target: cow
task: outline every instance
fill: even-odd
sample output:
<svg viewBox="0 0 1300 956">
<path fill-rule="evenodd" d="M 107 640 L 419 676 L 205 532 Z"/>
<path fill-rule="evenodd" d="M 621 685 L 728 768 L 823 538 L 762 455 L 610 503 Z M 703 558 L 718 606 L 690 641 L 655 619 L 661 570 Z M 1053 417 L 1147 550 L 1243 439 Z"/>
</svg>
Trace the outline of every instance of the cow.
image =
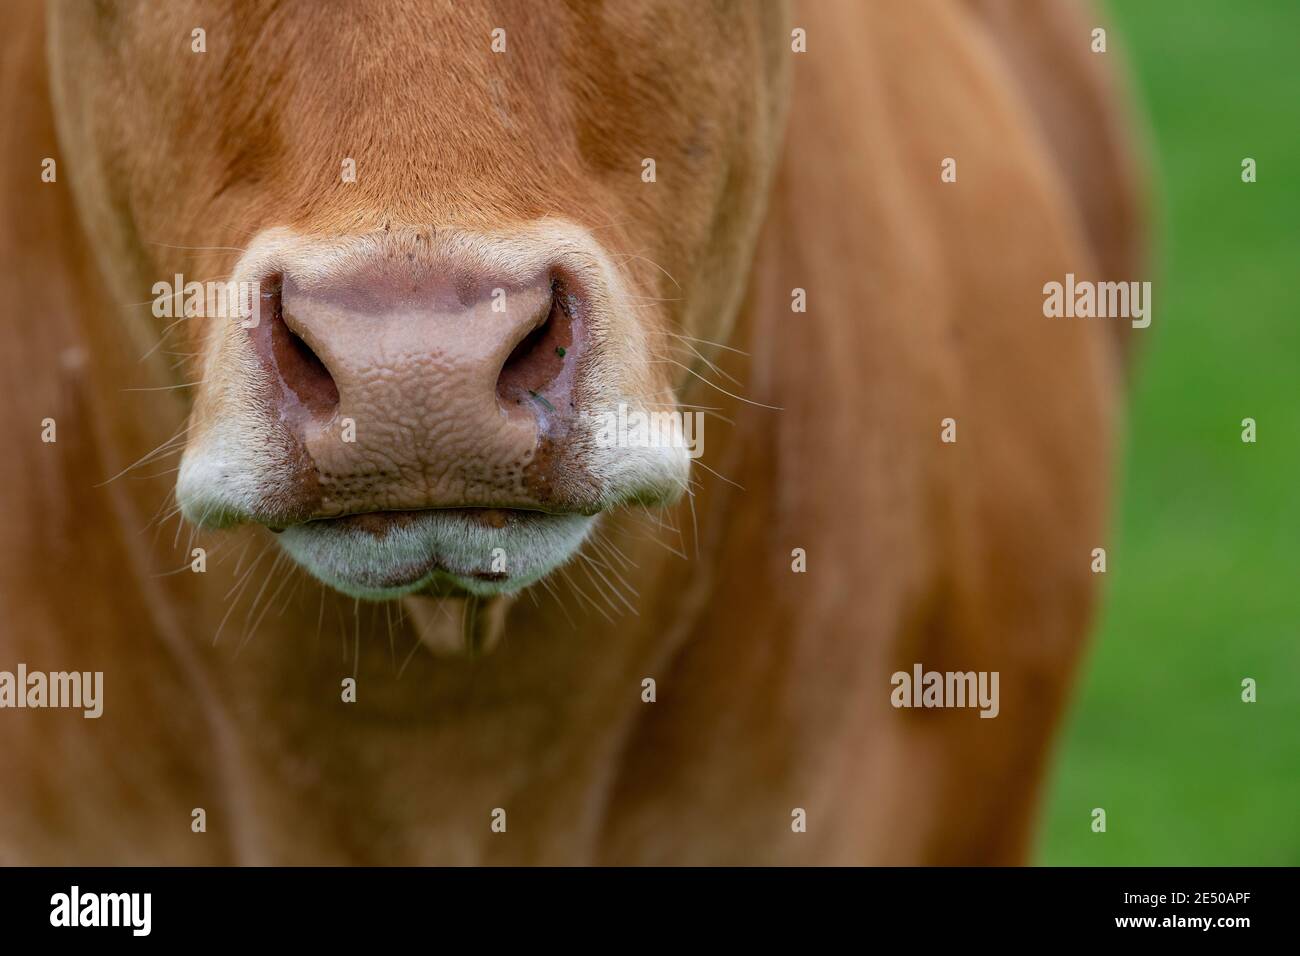
<svg viewBox="0 0 1300 956">
<path fill-rule="evenodd" d="M 4 328 L 0 669 L 100 674 L 99 716 L 48 708 L 0 709 L 0 861 L 48 864 L 1001 864 L 1027 860 L 1051 744 L 1094 613 L 1128 337 L 1120 322 L 1045 317 L 1042 287 L 1067 275 L 1133 281 L 1142 270 L 1142 166 L 1110 52 L 1093 52 L 1094 14 L 1067 2 L 1012 6 L 987 0 L 686 2 L 679 0 L 377 0 L 350 4 L 16 0 L 4 10 L 2 253 Z M 896 674 L 961 673 L 997 689 L 997 708 L 898 706 Z M 700 422 L 692 443 L 617 441 L 603 426 L 662 412 Z M 235 308 L 190 308 L 189 283 L 225 283 Z"/>
</svg>

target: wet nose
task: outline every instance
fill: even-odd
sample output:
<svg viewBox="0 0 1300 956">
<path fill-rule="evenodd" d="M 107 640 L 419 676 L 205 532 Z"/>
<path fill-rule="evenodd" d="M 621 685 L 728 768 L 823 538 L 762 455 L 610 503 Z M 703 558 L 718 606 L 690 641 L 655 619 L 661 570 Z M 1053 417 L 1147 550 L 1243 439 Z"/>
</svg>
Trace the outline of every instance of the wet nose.
<svg viewBox="0 0 1300 956">
<path fill-rule="evenodd" d="M 580 295 L 563 276 L 547 270 L 526 281 L 503 282 L 486 275 L 379 267 L 322 282 L 282 274 L 272 284 L 269 320 L 261 325 L 259 354 L 269 367 L 280 417 L 300 445 L 304 497 L 316 502 L 313 515 L 442 507 L 546 507 L 552 493 L 544 450 L 562 442 L 576 413 L 573 372 L 581 351 Z"/>
</svg>

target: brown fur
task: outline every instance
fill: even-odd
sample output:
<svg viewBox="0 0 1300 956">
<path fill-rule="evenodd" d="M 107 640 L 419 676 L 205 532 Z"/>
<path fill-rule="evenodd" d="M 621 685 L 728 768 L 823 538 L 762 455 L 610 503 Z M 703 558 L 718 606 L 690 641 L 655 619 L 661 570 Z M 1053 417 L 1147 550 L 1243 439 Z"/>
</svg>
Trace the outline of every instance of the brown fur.
<svg viewBox="0 0 1300 956">
<path fill-rule="evenodd" d="M 0 101 L 10 132 L 3 162 L 4 448 L 5 553 L 0 558 L 0 668 L 105 670 L 105 714 L 98 722 L 57 711 L 0 711 L 0 859 L 44 863 L 1012 862 L 1025 859 L 1045 759 L 1094 602 L 1088 551 L 1103 544 L 1118 369 L 1104 325 L 1042 318 L 1043 282 L 1128 261 L 1126 227 L 1109 236 L 1093 202 L 1133 215 L 1131 178 L 1118 147 L 1070 172 L 1020 73 L 971 7 L 941 0 L 893 4 L 813 3 L 784 16 L 722 18 L 728 4 L 618 5 L 605 21 L 587 5 L 478 7 L 312 7 L 311 47 L 291 4 L 214 12 L 139 5 L 87 25 L 54 11 L 54 90 L 48 89 L 40 3 L 7 11 Z M 658 304 L 644 319 L 749 352 L 716 354 L 758 408 L 679 375 L 683 402 L 717 406 L 735 426 L 710 425 L 707 466 L 695 498 L 659 520 L 633 510 L 610 516 L 599 558 L 635 584 L 635 615 L 601 601 L 592 565 L 578 564 L 509 608 L 500 648 L 484 658 L 442 660 L 417 650 L 396 679 L 420 623 L 339 596 L 265 557 L 232 609 L 227 595 L 266 543 L 263 530 L 212 537 L 209 573 L 159 576 L 188 562 L 187 534 L 149 525 L 169 493 L 171 460 L 101 485 L 182 426 L 187 404 L 178 392 L 122 392 L 189 381 L 149 349 L 160 331 L 126 308 L 171 271 L 227 271 L 237 248 L 262 226 L 283 223 L 314 234 L 382 228 L 389 221 L 497 226 L 557 212 L 592 227 L 619 252 L 653 259 L 637 281 Z M 891 709 L 889 675 L 917 660 L 931 668 L 1000 670 L 1001 715 Z M 200 78 L 175 86 L 161 58 L 188 56 L 189 28 L 202 23 L 210 39 Z M 519 72 L 491 70 L 485 37 L 506 16 Z M 1082 79 L 1087 130 L 1110 122 L 1109 100 Z M 369 172 L 347 193 L 336 182 L 343 141 Z M 777 171 L 752 269 L 746 254 L 769 168 Z M 659 156 L 660 189 L 638 182 L 640 156 Z M 941 157 L 959 157 L 959 184 L 939 183 Z M 789 54 L 790 26 L 808 29 L 809 54 Z M 339 679 L 357 674 L 359 702 L 340 703 Z M 38 181 L 43 156 L 59 159 L 58 185 Z M 939 443 L 940 419 L 958 419 L 958 444 Z M 37 441 L 43 417 L 58 419 L 58 444 Z M 808 313 L 790 313 L 791 288 L 808 289 Z M 1087 41 L 1032 32 L 1029 47 Z M 208 833 L 190 833 L 191 808 L 207 809 Z M 808 833 L 791 833 L 791 808 L 808 809 Z M 641 678 L 657 678 L 658 702 L 641 703 Z M 555 58 L 568 85 L 556 90 L 542 58 Z M 790 573 L 794 547 L 808 549 L 808 573 Z M 508 810 L 508 833 L 489 830 L 493 807 Z M 781 155 L 763 146 L 785 114 Z"/>
</svg>

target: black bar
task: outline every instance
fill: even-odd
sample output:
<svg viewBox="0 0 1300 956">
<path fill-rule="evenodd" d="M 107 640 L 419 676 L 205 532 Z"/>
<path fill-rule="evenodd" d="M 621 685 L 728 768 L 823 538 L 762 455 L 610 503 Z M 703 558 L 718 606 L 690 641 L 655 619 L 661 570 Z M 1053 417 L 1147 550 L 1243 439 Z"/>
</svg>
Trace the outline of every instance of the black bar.
<svg viewBox="0 0 1300 956">
<path fill-rule="evenodd" d="M 1230 945 L 1244 933 L 1280 934 L 1290 925 L 1295 871 L 1284 869 L 574 869 L 121 868 L 75 869 L 15 868 L 0 871 L 0 923 L 5 941 L 76 942 L 79 946 L 149 940 L 211 944 L 290 938 L 296 945 L 394 942 L 406 933 L 432 947 L 519 934 L 535 945 L 616 930 L 626 935 L 605 938 L 610 951 L 637 935 L 673 940 L 699 926 L 762 942 L 784 933 L 828 939 L 843 931 L 858 941 L 901 934 L 929 941 L 948 938 L 981 941 L 1097 938 L 1184 942 L 1203 938 Z M 78 920 L 118 915 L 118 926 L 53 926 L 52 921 L 70 922 L 73 885 L 78 888 Z M 143 934 L 145 897 L 102 899 L 100 894 L 148 894 L 148 935 Z"/>
</svg>

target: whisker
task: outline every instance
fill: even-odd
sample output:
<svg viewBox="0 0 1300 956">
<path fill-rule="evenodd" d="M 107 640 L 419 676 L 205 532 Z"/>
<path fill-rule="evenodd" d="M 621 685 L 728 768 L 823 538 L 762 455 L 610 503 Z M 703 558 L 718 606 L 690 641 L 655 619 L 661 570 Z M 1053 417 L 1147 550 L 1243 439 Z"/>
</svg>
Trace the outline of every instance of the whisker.
<svg viewBox="0 0 1300 956">
<path fill-rule="evenodd" d="M 191 246 L 170 244 L 159 242 L 149 241 L 149 244 L 155 245 L 164 248 L 189 251 L 230 251 L 242 253 L 246 251 L 245 249 L 240 247 L 220 246 Z"/>
<path fill-rule="evenodd" d="M 158 457 L 173 453 L 181 448 L 190 426 L 188 420 L 178 431 L 153 450 L 112 477 L 93 486 L 97 488 L 105 486 L 131 471 L 154 460 Z"/>
<path fill-rule="evenodd" d="M 176 326 L 185 320 L 186 316 L 181 316 L 166 326 L 162 331 L 157 342 L 144 353 L 140 357 L 137 361 L 142 363 L 161 347 Z"/>
<path fill-rule="evenodd" d="M 603 608 L 588 596 L 581 588 L 569 575 L 566 567 L 560 567 L 560 572 L 569 586 L 575 590 L 583 600 L 587 604 L 603 617 L 611 624 L 615 623 L 613 619 L 605 612 Z"/>
<path fill-rule="evenodd" d="M 745 491 L 744 487 L 736 482 L 722 475 L 715 470 L 704 464 L 702 460 L 696 458 L 694 462 L 714 476 L 740 490 Z"/>
<path fill-rule="evenodd" d="M 566 603 L 564 602 L 547 577 L 543 577 L 540 582 L 557 604 L 568 621 L 572 630 L 576 630 L 576 623 L 573 618 L 569 613 Z"/>
<path fill-rule="evenodd" d="M 639 616 L 639 611 L 623 594 L 624 587 L 634 595 L 639 598 L 639 594 L 633 586 L 626 582 L 618 572 L 587 554 L 580 554 L 579 557 L 590 565 L 598 576 L 604 581 L 629 611 L 634 615 Z M 616 585 L 607 578 L 601 570 L 602 566 L 618 579 L 622 587 Z"/>
<path fill-rule="evenodd" d="M 397 671 L 397 678 L 400 679 L 410 661 L 422 645 L 422 642 L 418 635 L 413 640 L 411 649 Z"/>
<path fill-rule="evenodd" d="M 649 264 L 658 270 L 669 279 L 678 290 L 681 291 L 681 286 L 673 276 L 665 269 L 655 261 L 643 255 L 630 253 L 626 253 L 616 258 L 627 260 L 637 260 L 645 262 Z"/>
<path fill-rule="evenodd" d="M 207 380 L 200 380 L 200 381 L 178 384 L 163 386 L 141 387 L 127 387 L 120 390 L 124 392 L 148 392 L 169 391 L 186 388 L 196 387 L 203 384 Z"/>
<path fill-rule="evenodd" d="M 699 344 L 705 345 L 749 357 L 749 353 L 737 348 L 713 341 L 687 336 L 672 332 L 666 332 L 672 337 Z"/>
<path fill-rule="evenodd" d="M 746 399 L 739 395 L 735 394 L 705 378 L 684 364 L 673 359 L 664 358 L 660 357 L 651 364 L 659 363 L 672 364 L 682 369 L 716 390 L 732 398 L 750 405 L 779 411 L 784 409 L 780 407 Z"/>
<path fill-rule="evenodd" d="M 246 633 L 236 650 L 237 657 L 251 639 L 262 620 L 287 580 L 287 576 L 281 576 L 281 582 L 255 621 L 249 626 L 249 621 L 256 610 L 267 588 L 275 577 L 278 569 L 285 556 L 283 552 L 279 552 L 263 580 L 263 584 L 255 596 L 246 616 Z"/>
<path fill-rule="evenodd" d="M 727 379 L 737 386 L 741 385 L 740 381 L 722 369 L 703 355 L 696 347 L 688 342 L 683 347 L 687 349 L 701 361 L 705 363 L 711 370 Z"/>
<path fill-rule="evenodd" d="M 228 601 L 237 589 L 239 593 L 230 602 L 226 612 L 221 621 L 213 638 L 213 646 L 216 645 L 227 621 L 241 598 L 251 579 L 251 574 L 266 554 L 272 543 L 268 542 L 263 547 L 257 558 L 252 562 L 244 573 L 231 588 L 225 597 Z"/>
</svg>

